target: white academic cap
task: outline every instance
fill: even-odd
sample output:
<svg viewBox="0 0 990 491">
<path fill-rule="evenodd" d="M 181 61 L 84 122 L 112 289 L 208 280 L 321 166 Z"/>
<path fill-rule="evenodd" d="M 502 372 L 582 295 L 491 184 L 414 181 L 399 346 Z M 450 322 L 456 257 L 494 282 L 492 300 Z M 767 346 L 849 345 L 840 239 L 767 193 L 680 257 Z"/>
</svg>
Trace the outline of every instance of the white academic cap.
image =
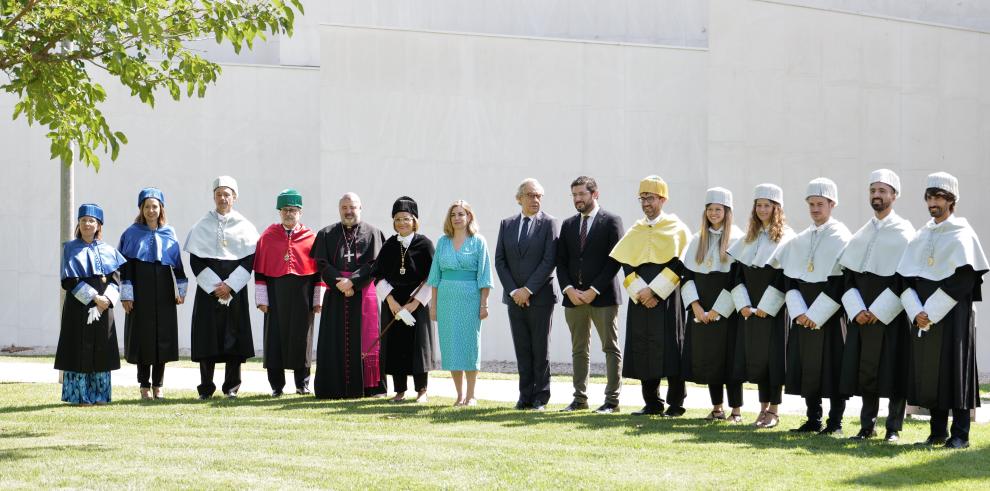
<svg viewBox="0 0 990 491">
<path fill-rule="evenodd" d="M 837 205 L 839 204 L 837 186 L 832 180 L 822 177 L 811 180 L 807 187 L 806 197 L 810 197 L 817 196 L 827 198 Z"/>
<path fill-rule="evenodd" d="M 769 183 L 763 183 L 756 186 L 754 190 L 754 201 L 757 199 L 767 199 L 775 202 L 783 206 L 783 191 L 779 186 Z"/>
<path fill-rule="evenodd" d="M 958 179 L 954 176 L 946 172 L 936 172 L 928 176 L 926 188 L 935 188 L 943 190 L 952 194 L 955 196 L 957 203 L 959 200 L 959 190 Z"/>
<path fill-rule="evenodd" d="M 874 171 L 870 174 L 869 181 L 870 185 L 877 182 L 889 185 L 893 188 L 896 194 L 900 194 L 901 189 L 899 176 L 893 171 L 889 169 L 879 169 Z"/>
<path fill-rule="evenodd" d="M 237 182 L 232 176 L 218 176 L 213 182 L 213 191 L 220 187 L 225 187 L 229 188 L 233 191 L 234 195 L 238 195 L 238 189 Z"/>
<path fill-rule="evenodd" d="M 706 204 L 719 204 L 729 208 L 733 208 L 733 198 L 732 193 L 730 190 L 720 187 L 709 188 L 706 192 L 705 201 Z"/>
</svg>

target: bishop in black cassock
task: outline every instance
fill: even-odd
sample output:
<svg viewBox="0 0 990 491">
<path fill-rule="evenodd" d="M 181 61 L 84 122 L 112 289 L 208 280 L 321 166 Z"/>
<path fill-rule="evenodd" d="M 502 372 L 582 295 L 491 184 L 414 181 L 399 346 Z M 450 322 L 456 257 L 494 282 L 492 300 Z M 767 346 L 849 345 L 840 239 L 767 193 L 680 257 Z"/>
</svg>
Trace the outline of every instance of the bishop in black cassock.
<svg viewBox="0 0 990 491">
<path fill-rule="evenodd" d="M 371 271 L 384 242 L 384 236 L 380 230 L 360 220 L 361 205 L 359 196 L 348 192 L 339 202 L 340 222 L 324 228 L 318 232 L 311 252 L 323 280 L 328 286 L 323 303 L 317 347 L 317 367 L 314 385 L 316 398 L 342 399 L 382 394 L 386 391 L 379 361 L 380 346 L 375 343 L 379 332 L 379 305 Z"/>
</svg>

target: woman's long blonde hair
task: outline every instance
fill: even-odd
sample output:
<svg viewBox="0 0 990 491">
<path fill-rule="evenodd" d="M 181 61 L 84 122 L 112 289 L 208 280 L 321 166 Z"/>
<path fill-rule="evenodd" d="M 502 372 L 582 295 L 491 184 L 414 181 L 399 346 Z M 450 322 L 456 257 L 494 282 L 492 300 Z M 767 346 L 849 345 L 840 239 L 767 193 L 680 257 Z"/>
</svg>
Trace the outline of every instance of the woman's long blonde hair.
<svg viewBox="0 0 990 491">
<path fill-rule="evenodd" d="M 770 239 L 774 242 L 779 242 L 783 236 L 784 228 L 786 225 L 786 219 L 781 205 L 773 200 L 767 200 L 773 205 L 773 210 L 767 232 Z M 745 239 L 746 243 L 751 243 L 757 239 L 763 227 L 763 225 L 756 212 L 756 200 L 754 200 L 747 232 Z"/>
<path fill-rule="evenodd" d="M 698 246 L 695 257 L 696 264 L 700 264 L 704 261 L 710 246 L 710 240 L 711 236 L 709 229 L 712 225 L 707 216 L 707 208 L 713 204 L 708 204 L 703 211 L 702 216 L 701 227 L 699 231 Z M 719 253 L 720 261 L 724 263 L 728 261 L 728 257 L 727 250 L 729 246 L 732 224 L 732 209 L 727 206 L 721 205 L 724 210 L 724 218 L 722 224 L 722 232 L 719 247 Z"/>
<path fill-rule="evenodd" d="M 451 219 L 451 213 L 455 207 L 460 207 L 465 210 L 469 218 L 466 230 L 469 236 L 473 236 L 478 232 L 479 228 L 475 215 L 469 203 L 463 200 L 457 200 L 450 205 L 447 211 L 443 226 L 444 234 L 450 237 L 454 237 L 454 230 Z"/>
</svg>

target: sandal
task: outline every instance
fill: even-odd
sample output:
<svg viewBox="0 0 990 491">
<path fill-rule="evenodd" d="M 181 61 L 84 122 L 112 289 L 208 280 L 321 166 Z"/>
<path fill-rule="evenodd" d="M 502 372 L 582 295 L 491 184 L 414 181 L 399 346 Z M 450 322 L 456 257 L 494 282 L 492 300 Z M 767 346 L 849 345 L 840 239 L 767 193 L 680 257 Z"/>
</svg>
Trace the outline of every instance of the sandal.
<svg viewBox="0 0 990 491">
<path fill-rule="evenodd" d="M 142 400 L 151 400 L 152 398 L 151 393 L 151 389 L 142 387 L 140 390 L 140 396 Z"/>
<path fill-rule="evenodd" d="M 163 388 L 159 386 L 160 387 L 153 387 L 153 396 L 155 400 L 161 400 L 165 399 Z"/>
<path fill-rule="evenodd" d="M 753 426 L 757 428 L 763 428 L 766 422 L 767 413 L 767 409 L 762 409 L 759 414 L 756 420 L 754 421 Z"/>
<path fill-rule="evenodd" d="M 779 424 L 779 418 L 776 412 L 766 411 L 766 418 L 764 423 L 763 428 L 773 428 Z"/>
<path fill-rule="evenodd" d="M 741 414 L 732 413 L 734 414 L 730 414 L 727 418 L 727 421 L 731 424 L 740 424 L 744 421 L 742 419 Z"/>
<path fill-rule="evenodd" d="M 400 392 L 402 393 L 396 393 L 394 397 L 392 397 L 389 401 L 394 403 L 401 402 L 405 400 L 405 397 L 404 392 Z"/>
<path fill-rule="evenodd" d="M 726 420 L 725 412 L 721 410 L 715 411 L 717 410 L 712 410 L 704 419 L 708 421 L 722 421 Z"/>
</svg>

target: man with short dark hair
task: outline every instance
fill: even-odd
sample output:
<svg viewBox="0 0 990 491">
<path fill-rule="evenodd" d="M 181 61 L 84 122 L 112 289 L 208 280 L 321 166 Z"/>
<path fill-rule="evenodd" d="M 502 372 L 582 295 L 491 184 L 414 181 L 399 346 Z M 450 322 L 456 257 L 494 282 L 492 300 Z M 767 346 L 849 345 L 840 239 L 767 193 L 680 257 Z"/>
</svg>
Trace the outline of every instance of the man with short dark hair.
<svg viewBox="0 0 990 491">
<path fill-rule="evenodd" d="M 590 339 L 592 321 L 598 333 L 606 359 L 606 376 L 605 403 L 596 410 L 600 413 L 619 412 L 619 395 L 621 388 L 622 355 L 618 343 L 617 311 L 621 299 L 617 275 L 620 265 L 608 255 L 623 233 L 622 219 L 598 206 L 599 193 L 596 181 L 589 176 L 580 176 L 571 183 L 572 198 L 577 214 L 563 221 L 557 248 L 557 274 L 564 297 L 565 319 L 571 332 L 573 371 L 574 400 L 561 411 L 572 411 L 588 409 L 587 388 L 590 365 Z"/>
<path fill-rule="evenodd" d="M 979 239 L 967 220 L 953 214 L 959 199 L 959 181 L 949 173 L 939 172 L 928 176 L 924 198 L 931 218 L 910 242 L 897 268 L 897 272 L 904 280 L 904 290 L 901 296 L 904 309 L 913 324 L 910 330 L 907 403 L 930 409 L 930 436 L 920 445 L 943 445 L 948 448 L 967 448 L 969 443 L 970 411 L 980 405 L 980 399 L 975 344 L 975 322 L 972 302 L 981 301 L 982 277 L 990 268 Z M 953 417 L 951 433 L 947 427 L 950 409 Z"/>
<path fill-rule="evenodd" d="M 875 426 L 881 397 L 889 398 L 885 440 L 889 442 L 897 441 L 902 428 L 905 411 L 904 388 L 905 384 L 908 320 L 901 306 L 896 268 L 910 239 L 914 237 L 914 228 L 908 221 L 894 212 L 893 205 L 900 191 L 900 180 L 896 173 L 888 169 L 880 169 L 871 173 L 868 186 L 869 200 L 875 216 L 856 232 L 842 253 L 840 264 L 843 268 L 845 281 L 842 301 L 848 318 L 840 390 L 844 395 L 861 395 L 863 403 L 860 416 L 861 430 L 851 439 L 862 440 L 876 437 Z"/>
</svg>

